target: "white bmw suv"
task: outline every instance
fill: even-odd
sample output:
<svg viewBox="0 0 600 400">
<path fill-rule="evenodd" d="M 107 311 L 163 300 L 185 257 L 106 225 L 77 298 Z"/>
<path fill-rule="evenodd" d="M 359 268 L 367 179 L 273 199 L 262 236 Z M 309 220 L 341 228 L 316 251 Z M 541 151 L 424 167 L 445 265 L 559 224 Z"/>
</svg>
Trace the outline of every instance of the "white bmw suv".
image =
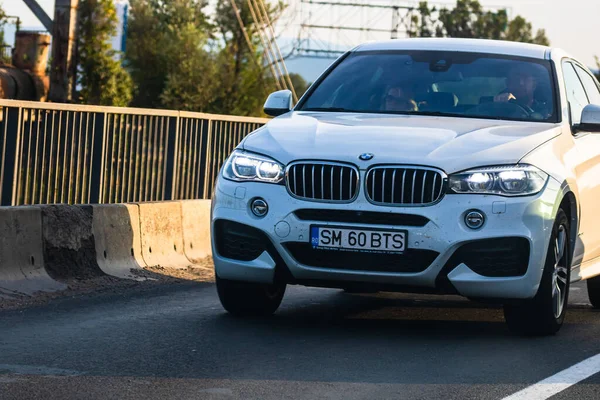
<svg viewBox="0 0 600 400">
<path fill-rule="evenodd" d="M 364 44 L 339 58 L 293 107 L 289 91 L 272 93 L 265 105 L 265 112 L 277 117 L 244 139 L 225 162 L 215 187 L 212 206 L 212 240 L 218 292 L 223 307 L 233 314 L 270 314 L 280 306 L 287 284 L 339 288 L 351 291 L 398 291 L 455 294 L 478 300 L 503 303 L 506 320 L 512 332 L 534 335 L 557 333 L 564 320 L 570 283 L 587 278 L 591 304 L 600 308 L 600 207 L 600 134 L 600 86 L 588 69 L 562 51 L 541 46 L 495 41 L 450 39 L 413 39 Z"/>
</svg>

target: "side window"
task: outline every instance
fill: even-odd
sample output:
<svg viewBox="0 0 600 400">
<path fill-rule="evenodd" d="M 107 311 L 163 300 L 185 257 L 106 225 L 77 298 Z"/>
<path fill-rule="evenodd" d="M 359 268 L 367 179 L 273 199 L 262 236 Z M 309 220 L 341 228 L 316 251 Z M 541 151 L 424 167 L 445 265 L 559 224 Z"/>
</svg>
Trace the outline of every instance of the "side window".
<svg viewBox="0 0 600 400">
<path fill-rule="evenodd" d="M 567 94 L 567 99 L 570 105 L 571 119 L 572 124 L 579 124 L 581 120 L 581 115 L 584 107 L 589 104 L 589 101 L 581 82 L 571 63 L 563 63 L 563 70 L 565 83 Z"/>
<path fill-rule="evenodd" d="M 579 66 L 575 64 L 575 68 L 580 78 L 588 97 L 591 104 L 595 104 L 600 105 L 600 90 L 595 80 L 589 73 Z"/>
</svg>

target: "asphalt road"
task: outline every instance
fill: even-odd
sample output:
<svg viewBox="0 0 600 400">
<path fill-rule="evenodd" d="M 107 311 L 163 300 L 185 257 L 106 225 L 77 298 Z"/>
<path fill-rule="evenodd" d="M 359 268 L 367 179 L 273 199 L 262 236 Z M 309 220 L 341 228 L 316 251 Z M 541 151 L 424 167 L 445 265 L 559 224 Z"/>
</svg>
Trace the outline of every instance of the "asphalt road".
<svg viewBox="0 0 600 400">
<path fill-rule="evenodd" d="M 272 318 L 234 319 L 220 308 L 213 284 L 182 283 L 172 285 L 57 300 L 46 306 L 17 311 L 0 312 L 0 399 L 395 399 L 501 399 L 600 352 L 600 314 L 588 305 L 584 286 L 580 284 L 573 288 L 567 323 L 556 337 L 530 339 L 512 336 L 505 327 L 500 309 L 452 297 L 386 294 L 370 295 L 351 295 L 335 290 L 290 287 L 280 311 Z M 555 396 L 561 399 L 596 399 L 600 397 L 600 375 L 595 375 Z"/>
</svg>

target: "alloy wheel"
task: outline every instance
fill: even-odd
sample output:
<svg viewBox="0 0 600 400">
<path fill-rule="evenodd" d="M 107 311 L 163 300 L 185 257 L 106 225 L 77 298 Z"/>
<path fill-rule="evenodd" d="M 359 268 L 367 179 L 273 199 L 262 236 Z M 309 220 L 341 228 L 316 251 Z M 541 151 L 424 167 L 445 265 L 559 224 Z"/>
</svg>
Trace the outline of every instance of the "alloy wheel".
<svg viewBox="0 0 600 400">
<path fill-rule="evenodd" d="M 563 224 L 559 226 L 554 246 L 554 254 L 555 258 L 554 269 L 552 275 L 552 300 L 554 315 L 555 318 L 559 318 L 565 306 L 565 301 L 567 293 L 568 273 L 567 258 L 567 237 L 566 228 Z"/>
</svg>

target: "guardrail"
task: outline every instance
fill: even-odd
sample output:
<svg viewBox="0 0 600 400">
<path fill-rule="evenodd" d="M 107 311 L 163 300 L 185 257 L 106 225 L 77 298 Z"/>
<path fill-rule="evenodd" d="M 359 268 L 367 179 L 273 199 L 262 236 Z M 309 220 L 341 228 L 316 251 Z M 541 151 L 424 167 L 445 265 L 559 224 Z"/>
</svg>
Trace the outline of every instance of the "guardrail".
<svg viewBox="0 0 600 400">
<path fill-rule="evenodd" d="M 0 205 L 118 203 L 193 199 L 208 199 L 220 167 L 228 155 L 242 138 L 268 121 L 267 119 L 160 110 L 72 105 L 4 100 L 0 100 Z"/>
</svg>

